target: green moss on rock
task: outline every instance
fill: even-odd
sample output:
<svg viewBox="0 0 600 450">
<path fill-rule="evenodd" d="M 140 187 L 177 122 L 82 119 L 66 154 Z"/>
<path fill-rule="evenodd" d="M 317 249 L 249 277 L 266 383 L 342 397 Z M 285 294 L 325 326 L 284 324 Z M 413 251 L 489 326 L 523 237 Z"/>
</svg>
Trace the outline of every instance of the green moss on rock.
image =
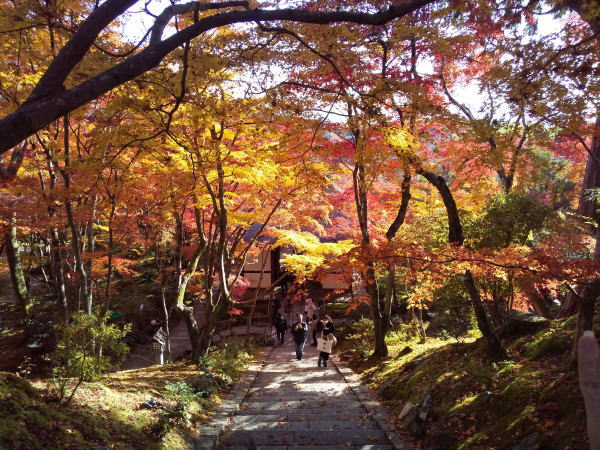
<svg viewBox="0 0 600 450">
<path fill-rule="evenodd" d="M 567 334 L 558 334 L 553 330 L 547 333 L 527 344 L 525 347 L 526 356 L 531 359 L 537 359 L 543 356 L 562 353 L 570 348 L 570 340 Z"/>
</svg>

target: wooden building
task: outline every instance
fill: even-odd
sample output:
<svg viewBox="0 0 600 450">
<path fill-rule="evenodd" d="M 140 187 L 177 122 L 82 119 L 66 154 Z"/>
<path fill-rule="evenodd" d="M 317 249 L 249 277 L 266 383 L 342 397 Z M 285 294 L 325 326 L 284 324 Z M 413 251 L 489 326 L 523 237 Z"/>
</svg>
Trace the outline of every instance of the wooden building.
<svg viewBox="0 0 600 450">
<path fill-rule="evenodd" d="M 285 249 L 277 248 L 270 250 L 265 250 L 253 257 L 248 257 L 245 265 L 242 274 L 250 283 L 249 290 L 254 291 L 259 288 L 264 289 L 268 288 L 274 282 L 286 273 L 284 263 L 286 253 Z M 308 291 L 308 295 L 316 302 L 320 302 L 334 291 L 339 290 L 350 291 L 352 285 L 347 280 L 343 273 L 335 272 L 329 272 L 319 281 L 309 281 L 305 283 L 304 288 Z M 284 291 L 293 283 L 294 279 L 293 275 L 289 274 L 289 276 L 283 278 L 279 284 Z"/>
</svg>

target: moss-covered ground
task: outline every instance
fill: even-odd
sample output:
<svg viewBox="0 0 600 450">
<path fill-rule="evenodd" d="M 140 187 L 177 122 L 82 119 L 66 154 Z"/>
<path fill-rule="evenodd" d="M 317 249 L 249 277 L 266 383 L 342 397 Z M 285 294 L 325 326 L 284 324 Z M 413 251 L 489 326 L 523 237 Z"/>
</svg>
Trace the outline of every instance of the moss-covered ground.
<svg viewBox="0 0 600 450">
<path fill-rule="evenodd" d="M 481 341 L 474 339 L 461 343 L 429 338 L 425 344 L 395 339 L 393 332 L 389 340 L 391 357 L 377 361 L 354 358 L 353 365 L 368 386 L 373 389 L 390 409 L 401 430 L 410 431 L 417 407 L 400 420 L 400 413 L 407 404 L 419 405 L 428 394 L 432 397 L 424 432 L 417 438 L 421 448 L 435 449 L 510 448 L 577 449 L 588 448 L 585 432 L 585 419 L 583 401 L 578 388 L 576 368 L 571 359 L 571 348 L 574 319 L 550 321 L 541 331 L 529 334 L 506 337 L 504 341 L 511 359 L 495 363 L 487 359 Z M 407 343 L 412 350 L 407 354 L 401 354 Z"/>
<path fill-rule="evenodd" d="M 158 422 L 161 409 L 142 409 L 139 405 L 152 398 L 165 405 L 172 405 L 173 401 L 167 394 L 165 387 L 168 382 L 184 382 L 192 385 L 199 372 L 195 365 L 182 362 L 108 374 L 99 381 L 81 384 L 70 404 L 61 404 L 50 399 L 52 395 L 47 380 L 28 381 L 10 373 L 0 372 L 0 448 L 29 450 L 42 449 L 91 449 L 101 446 L 123 449 L 176 449 L 187 448 L 191 438 L 200 424 L 207 421 L 221 403 L 222 389 L 207 398 L 196 398 L 186 410 L 187 423 L 183 422 L 171 430 L 161 440 L 151 433 L 152 426 Z M 248 360 L 243 358 L 237 362 L 240 375 Z"/>
</svg>

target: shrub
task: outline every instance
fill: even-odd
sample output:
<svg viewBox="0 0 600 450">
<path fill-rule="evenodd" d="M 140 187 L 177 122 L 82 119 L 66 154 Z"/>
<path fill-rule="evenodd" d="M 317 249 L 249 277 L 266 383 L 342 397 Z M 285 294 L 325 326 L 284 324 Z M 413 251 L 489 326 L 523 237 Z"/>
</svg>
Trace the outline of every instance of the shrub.
<svg viewBox="0 0 600 450">
<path fill-rule="evenodd" d="M 120 330 L 116 325 L 107 323 L 110 316 L 108 312 L 102 316 L 91 314 L 77 313 L 72 318 L 69 323 L 59 330 L 60 337 L 56 349 L 51 355 L 51 361 L 53 365 L 52 375 L 58 389 L 58 398 L 60 402 L 65 398 L 67 385 L 70 379 L 75 379 L 76 383 L 67 400 L 69 403 L 82 381 L 93 381 L 101 374 L 120 362 L 126 354 L 128 348 L 122 340 L 129 330 L 128 326 Z"/>
<path fill-rule="evenodd" d="M 542 231 L 547 219 L 553 214 L 552 208 L 542 203 L 537 199 L 523 192 L 515 192 L 508 194 L 501 194 L 492 198 L 485 207 L 483 214 L 472 222 L 465 222 L 465 233 L 469 241 L 477 248 L 483 248 L 500 249 L 506 247 L 512 243 L 516 243 L 521 245 L 532 244 L 536 239 L 536 235 Z"/>
<path fill-rule="evenodd" d="M 411 323 L 406 324 L 404 323 L 400 323 L 394 326 L 394 327 L 388 334 L 386 340 L 388 344 L 393 346 L 396 345 L 403 344 L 414 341 L 414 340 L 419 338 L 418 324 L 414 321 L 409 322 Z"/>
<path fill-rule="evenodd" d="M 218 377 L 214 377 L 212 373 L 205 371 L 199 375 L 194 378 L 191 383 L 195 391 L 199 396 L 204 397 L 210 397 L 219 386 Z"/>
<path fill-rule="evenodd" d="M 431 325 L 440 337 L 445 338 L 452 337 L 458 341 L 462 341 L 469 335 L 471 330 L 476 327 L 475 317 L 469 300 L 459 279 L 455 278 L 450 280 L 441 288 L 435 291 L 434 295 L 433 310 Z"/>
<path fill-rule="evenodd" d="M 230 382 L 236 379 L 245 372 L 246 363 L 251 359 L 248 346 L 244 341 L 236 337 L 232 337 L 224 341 L 223 345 L 210 353 L 207 359 L 208 365 L 213 373 Z"/>
<path fill-rule="evenodd" d="M 367 358 L 372 350 L 373 346 L 374 326 L 372 320 L 366 318 L 362 318 L 351 325 L 352 333 L 347 337 L 354 340 L 354 347 L 357 354 L 363 359 Z"/>
<path fill-rule="evenodd" d="M 151 429 L 152 434 L 158 438 L 161 439 L 172 429 L 178 424 L 188 422 L 190 415 L 187 409 L 191 402 L 201 395 L 195 391 L 194 387 L 184 382 L 169 382 L 165 384 L 166 396 L 173 400 L 174 404 L 162 408 L 158 421 Z"/>
</svg>

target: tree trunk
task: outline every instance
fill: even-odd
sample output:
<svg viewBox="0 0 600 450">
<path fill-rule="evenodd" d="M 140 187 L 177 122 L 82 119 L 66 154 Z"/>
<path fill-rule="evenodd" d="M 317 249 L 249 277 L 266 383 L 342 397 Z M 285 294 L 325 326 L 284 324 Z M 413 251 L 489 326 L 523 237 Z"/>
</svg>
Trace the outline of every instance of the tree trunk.
<svg viewBox="0 0 600 450">
<path fill-rule="evenodd" d="M 539 315 L 547 319 L 551 320 L 555 318 L 553 313 L 545 297 L 538 287 L 534 285 L 530 285 L 523 288 L 535 311 Z"/>
<path fill-rule="evenodd" d="M 572 355 L 575 360 L 577 359 L 577 354 L 578 342 L 584 331 L 589 330 L 593 330 L 593 321 L 595 313 L 596 302 L 600 296 L 600 276 L 588 281 L 578 298 L 579 302 L 576 329 L 574 334 L 573 349 Z M 596 231 L 595 255 L 595 260 L 600 260 L 600 227 Z"/>
<path fill-rule="evenodd" d="M 205 248 L 204 241 L 198 246 L 187 266 L 185 273 L 181 276 L 181 269 L 177 275 L 178 281 L 177 292 L 175 302 L 175 306 L 182 316 L 188 332 L 192 349 L 192 359 L 198 359 L 200 349 L 199 344 L 201 333 L 197 322 L 194 315 L 194 308 L 186 306 L 184 302 L 187 285 L 196 271 L 199 262 L 204 253 Z M 176 226 L 178 231 L 183 231 L 180 221 L 176 219 Z M 182 235 L 176 237 L 179 245 Z M 179 258 L 177 264 L 182 264 Z"/>
<path fill-rule="evenodd" d="M 466 270 L 463 276 L 463 282 L 471 300 L 476 315 L 478 326 L 488 346 L 489 355 L 494 359 L 502 359 L 507 357 L 506 352 L 502 346 L 500 341 L 486 312 L 472 275 L 470 271 Z M 418 172 L 434 185 L 438 191 L 446 208 L 449 227 L 449 242 L 458 246 L 462 246 L 464 241 L 463 229 L 457 207 L 451 192 L 446 183 L 444 178 L 435 174 L 420 169 Z"/>
<path fill-rule="evenodd" d="M 94 194 L 92 202 L 92 207 L 91 216 L 87 224 L 86 229 L 87 251 L 89 258 L 86 269 L 87 277 L 86 282 L 87 284 L 85 292 L 86 297 L 85 298 L 86 310 L 91 313 L 93 301 L 93 278 L 92 274 L 93 268 L 93 253 L 95 250 L 95 237 L 93 228 L 97 209 L 98 195 Z"/>
<path fill-rule="evenodd" d="M 466 270 L 463 276 L 463 282 L 469 294 L 475 313 L 478 326 L 487 344 L 489 354 L 492 359 L 497 360 L 507 359 L 507 354 L 502 346 L 499 338 L 494 329 L 486 312 L 472 275 L 470 271 Z"/>
<path fill-rule="evenodd" d="M 59 234 L 56 227 L 51 227 L 51 244 L 52 248 L 51 252 L 52 262 L 52 268 L 55 294 L 56 294 L 59 307 L 63 310 L 66 319 L 68 319 L 69 313 L 64 274 L 64 267 Z"/>
<path fill-rule="evenodd" d="M 208 299 L 206 303 L 207 307 L 207 322 L 206 326 L 202 328 L 198 349 L 198 354 L 195 356 L 198 357 L 206 354 L 211 344 L 212 338 L 217 328 L 219 321 L 224 318 L 231 305 L 231 301 L 229 297 L 220 292 L 219 292 L 215 301 L 212 297 Z"/>
<path fill-rule="evenodd" d="M 80 302 L 82 298 L 87 302 L 88 298 L 88 294 L 87 289 L 88 285 L 87 276 L 82 259 L 82 239 L 81 234 L 75 220 L 71 199 L 70 198 L 65 201 L 65 208 L 69 227 L 71 231 L 71 244 L 75 261 L 76 271 L 80 278 L 78 285 L 78 310 L 80 307 Z M 61 171 L 64 181 L 66 190 L 70 193 L 71 188 L 70 165 L 69 123 L 69 118 L 66 114 L 63 119 L 63 140 L 65 168 Z M 92 303 L 86 303 L 86 310 L 87 314 L 92 314 Z"/>
<path fill-rule="evenodd" d="M 79 277 L 78 284 L 78 293 L 79 297 L 78 306 L 82 298 L 86 300 L 88 299 L 87 291 L 87 276 L 82 259 L 81 236 L 77 226 L 74 221 L 74 216 L 71 203 L 68 199 L 65 205 L 68 222 L 71 232 L 71 245 L 75 261 L 75 268 Z M 88 314 L 92 314 L 91 304 L 86 304 L 86 311 Z"/>
<path fill-rule="evenodd" d="M 417 172 L 427 179 L 438 191 L 446 208 L 449 227 L 449 242 L 457 245 L 462 246 L 464 239 L 463 231 L 457 207 L 452 194 L 443 177 L 428 171 L 420 170 Z"/>
<path fill-rule="evenodd" d="M 395 277 L 396 271 L 394 262 L 390 262 L 387 267 L 388 271 L 385 299 L 383 318 L 384 323 L 387 331 L 391 326 L 391 315 L 392 305 L 394 301 L 395 297 Z"/>
<path fill-rule="evenodd" d="M 208 320 L 206 326 L 202 328 L 200 337 L 199 335 L 197 348 L 192 350 L 192 359 L 196 360 L 198 358 L 207 354 L 212 342 L 212 337 L 216 330 L 217 324 L 213 322 L 211 318 L 215 314 L 211 312 L 207 312 Z"/>
<path fill-rule="evenodd" d="M 44 262 L 44 256 L 47 249 L 47 242 L 38 235 L 38 240 L 37 245 L 34 250 L 38 258 L 39 264 L 39 269 L 42 274 L 43 280 L 44 278 L 44 283 L 50 294 L 52 293 L 52 289 L 51 285 L 52 283 L 48 275 Z"/>
<path fill-rule="evenodd" d="M 589 197 L 588 190 L 600 188 L 600 114 L 595 123 L 590 155 L 588 155 L 582 189 L 580 196 L 578 211 L 580 215 L 590 218 L 596 221 L 600 221 L 600 215 L 598 212 L 599 206 L 594 199 Z"/>
<path fill-rule="evenodd" d="M 166 336 L 166 350 L 167 362 L 170 363 L 172 362 L 171 346 L 170 337 L 170 327 L 169 323 L 170 315 L 168 308 L 166 297 L 166 286 L 161 286 L 161 294 L 163 314 L 163 328 L 165 332 Z"/>
<path fill-rule="evenodd" d="M 588 156 L 586 167 L 586 171 L 583 183 L 579 206 L 579 214 L 595 219 L 597 226 L 600 219 L 600 214 L 597 213 L 600 206 L 594 199 L 590 199 L 587 195 L 587 190 L 600 188 L 600 115 L 598 115 L 595 123 L 594 132 L 591 149 L 592 154 Z M 579 339 L 585 330 L 591 330 L 595 311 L 595 304 L 600 294 L 600 276 L 590 280 L 583 289 L 578 299 L 579 301 L 577 324 L 574 337 L 573 352 L 573 356 L 576 360 L 578 343 Z M 596 226 L 595 233 L 595 248 L 593 259 L 599 262 L 600 258 L 600 227 Z"/>
<path fill-rule="evenodd" d="M 390 243 L 393 239 L 404 222 L 408 208 L 411 195 L 410 191 L 411 175 L 408 167 L 405 167 L 403 180 L 401 186 L 402 193 L 400 206 L 396 217 L 386 232 L 386 237 Z M 387 264 L 388 274 L 383 319 L 383 323 L 387 331 L 391 325 L 391 315 L 392 305 L 394 301 L 396 285 L 395 284 L 396 264 L 393 259 Z"/>
<path fill-rule="evenodd" d="M 27 285 L 24 271 L 20 257 L 20 244 L 17 238 L 16 215 L 13 213 L 11 220 L 9 232 L 5 236 L 6 250 L 13 290 L 16 298 L 24 314 L 28 315 L 31 305 L 31 301 L 29 291 Z"/>
<path fill-rule="evenodd" d="M 380 300 L 374 263 L 368 259 L 367 253 L 369 252 L 365 251 L 365 269 L 361 275 L 370 299 L 371 315 L 374 327 L 374 346 L 373 357 L 384 357 L 388 355 L 388 349 L 385 340 L 386 331 L 387 326 L 384 322 L 384 317 Z M 353 171 L 353 181 L 355 204 L 361 232 L 361 246 L 366 251 L 370 245 L 370 238 L 368 224 L 368 207 L 367 186 L 365 178 L 365 169 L 361 162 L 357 162 Z M 354 130 L 355 141 L 358 149 L 361 135 L 360 130 Z"/>
<path fill-rule="evenodd" d="M 113 250 L 114 240 L 113 219 L 115 208 L 114 204 L 113 204 L 110 215 L 108 225 L 108 249 L 107 272 L 107 280 L 105 290 L 105 311 L 110 310 L 111 292 L 112 279 L 113 267 Z"/>
<path fill-rule="evenodd" d="M 418 342 L 422 344 L 426 342 L 426 331 L 423 322 L 423 318 L 422 309 L 418 307 L 418 315 L 417 312 L 417 308 L 413 307 L 411 310 L 414 322 L 416 323 L 420 341 Z"/>
<path fill-rule="evenodd" d="M 364 278 L 367 292 L 370 298 L 372 318 L 374 326 L 374 346 L 373 357 L 386 357 L 388 354 L 388 348 L 385 339 L 387 328 L 387 324 L 385 324 L 379 297 L 379 292 L 373 263 L 368 262 Z"/>
</svg>

